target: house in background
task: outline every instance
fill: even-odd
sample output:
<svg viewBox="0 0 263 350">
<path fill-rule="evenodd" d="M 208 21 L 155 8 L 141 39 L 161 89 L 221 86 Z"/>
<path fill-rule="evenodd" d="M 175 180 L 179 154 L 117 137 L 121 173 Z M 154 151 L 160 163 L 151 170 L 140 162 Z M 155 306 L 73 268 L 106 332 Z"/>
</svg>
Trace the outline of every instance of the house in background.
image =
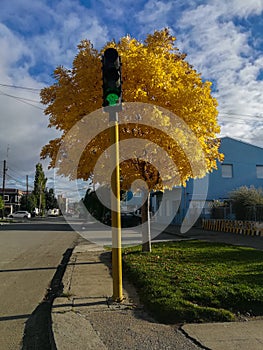
<svg viewBox="0 0 263 350">
<path fill-rule="evenodd" d="M 5 208 L 5 215 L 7 215 L 19 210 L 20 206 L 20 200 L 24 193 L 23 191 L 18 189 L 12 188 L 5 188 L 4 191 L 4 196 L 3 195 L 3 188 L 0 188 L 0 196 L 4 197 L 3 200 L 4 198 Z"/>
<path fill-rule="evenodd" d="M 218 169 L 206 175 L 205 179 L 189 180 L 186 187 L 176 187 L 165 196 L 165 203 L 162 204 L 162 208 L 157 215 L 157 221 L 164 223 L 174 213 L 172 224 L 181 224 L 187 215 L 194 215 L 209 218 L 211 213 L 211 208 L 215 200 L 225 201 L 229 199 L 229 193 L 234 190 L 242 186 L 253 186 L 256 188 L 263 188 L 263 148 L 241 141 L 228 137 L 221 138 L 220 152 L 224 154 L 224 159 L 222 163 L 218 163 Z M 153 201 L 155 212 L 159 207 L 162 199 L 159 193 Z"/>
</svg>

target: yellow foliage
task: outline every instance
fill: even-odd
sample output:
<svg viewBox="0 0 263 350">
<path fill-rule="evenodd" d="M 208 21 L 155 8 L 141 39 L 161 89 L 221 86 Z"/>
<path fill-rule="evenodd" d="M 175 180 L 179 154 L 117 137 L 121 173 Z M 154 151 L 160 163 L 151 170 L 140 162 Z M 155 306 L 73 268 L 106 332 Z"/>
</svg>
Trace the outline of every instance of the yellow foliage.
<svg viewBox="0 0 263 350">
<path fill-rule="evenodd" d="M 128 36 L 121 39 L 119 43 L 110 42 L 99 52 L 93 48 L 89 41 L 83 40 L 78 47 L 78 52 L 73 62 L 73 67 L 69 70 L 59 66 L 54 72 L 55 83 L 41 91 L 41 102 L 47 106 L 44 114 L 49 115 L 49 126 L 63 131 L 60 139 L 53 140 L 42 148 L 41 158 L 51 157 L 50 167 L 58 166 L 57 157 L 63 145 L 67 144 L 63 150 L 63 160 L 59 160 L 59 173 L 69 177 L 87 179 L 92 175 L 99 158 L 103 153 L 110 146 L 108 116 L 102 113 L 102 83 L 101 56 L 106 48 L 113 47 L 117 49 L 122 61 L 123 100 L 128 102 L 120 114 L 120 140 L 145 140 L 145 148 L 140 157 L 136 152 L 128 159 L 121 159 L 122 188 L 128 188 L 134 179 L 145 179 L 150 189 L 161 189 L 184 183 L 189 177 L 201 177 L 216 167 L 216 160 L 222 160 L 222 155 L 218 152 L 219 142 L 216 136 L 220 131 L 217 121 L 217 101 L 211 95 L 211 83 L 202 81 L 201 77 L 185 59 L 186 55 L 179 52 L 175 45 L 176 40 L 166 29 L 147 36 L 144 43 Z M 156 148 L 152 147 L 153 143 L 165 151 L 176 166 L 167 166 L 167 175 L 161 176 L 158 166 L 162 167 L 163 158 L 156 160 Z M 85 138 L 89 132 L 92 137 L 87 145 L 79 149 L 77 169 L 72 170 L 72 164 L 66 160 L 77 156 L 74 152 L 82 137 Z M 101 161 L 102 175 L 98 180 L 102 181 L 107 170 Z M 98 130 L 98 124 L 103 121 L 100 132 L 92 136 L 92 130 Z M 145 103 L 152 105 L 152 109 L 145 107 Z M 148 157 L 145 161 L 143 152 L 147 153 Z M 133 106 L 129 107 L 129 102 L 136 102 Z M 127 151 L 132 147 L 128 142 Z M 151 159 L 155 160 L 155 165 L 151 164 Z M 125 145 L 123 151 L 125 155 Z"/>
</svg>

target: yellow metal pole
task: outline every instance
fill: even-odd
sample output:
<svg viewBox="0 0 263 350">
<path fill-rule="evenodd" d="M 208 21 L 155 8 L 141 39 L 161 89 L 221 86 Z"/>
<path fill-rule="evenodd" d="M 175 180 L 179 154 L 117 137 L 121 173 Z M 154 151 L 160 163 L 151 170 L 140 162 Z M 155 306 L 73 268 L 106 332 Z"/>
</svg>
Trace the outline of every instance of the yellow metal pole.
<svg viewBox="0 0 263 350">
<path fill-rule="evenodd" d="M 114 123 L 110 129 L 111 140 L 112 150 L 113 171 L 111 180 L 112 194 L 111 203 L 112 209 L 111 213 L 112 221 L 112 264 L 113 286 L 113 295 L 112 297 L 113 301 L 121 302 L 123 300 L 122 285 L 122 264 L 121 241 L 121 226 L 120 203 L 120 185 L 119 162 L 119 127 L 118 122 L 116 116 Z"/>
</svg>

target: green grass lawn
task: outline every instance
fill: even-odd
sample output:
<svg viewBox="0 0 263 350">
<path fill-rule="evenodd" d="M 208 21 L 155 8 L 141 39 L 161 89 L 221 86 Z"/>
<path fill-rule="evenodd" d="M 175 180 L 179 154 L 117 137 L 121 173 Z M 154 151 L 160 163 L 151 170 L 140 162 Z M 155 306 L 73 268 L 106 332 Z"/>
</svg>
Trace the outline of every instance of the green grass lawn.
<svg viewBox="0 0 263 350">
<path fill-rule="evenodd" d="M 141 253 L 141 247 L 136 247 L 124 249 L 123 254 L 124 273 L 133 283 L 137 288 L 142 302 L 158 321 L 166 323 L 221 321 L 234 321 L 238 315 L 249 315 L 254 316 L 263 315 L 263 252 L 250 248 L 192 240 L 186 241 L 161 243 L 153 244 L 151 253 Z"/>
</svg>

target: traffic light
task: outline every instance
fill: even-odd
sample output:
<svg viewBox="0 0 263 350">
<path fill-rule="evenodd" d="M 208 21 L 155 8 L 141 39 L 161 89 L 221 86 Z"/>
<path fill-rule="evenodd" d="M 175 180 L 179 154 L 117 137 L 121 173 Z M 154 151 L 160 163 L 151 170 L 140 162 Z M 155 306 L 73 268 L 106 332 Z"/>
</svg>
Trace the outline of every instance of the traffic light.
<svg viewBox="0 0 263 350">
<path fill-rule="evenodd" d="M 120 104 L 122 99 L 121 72 L 121 62 L 120 58 L 116 49 L 112 48 L 106 49 L 102 58 L 103 85 L 103 107 L 110 106 L 115 106 Z"/>
</svg>

